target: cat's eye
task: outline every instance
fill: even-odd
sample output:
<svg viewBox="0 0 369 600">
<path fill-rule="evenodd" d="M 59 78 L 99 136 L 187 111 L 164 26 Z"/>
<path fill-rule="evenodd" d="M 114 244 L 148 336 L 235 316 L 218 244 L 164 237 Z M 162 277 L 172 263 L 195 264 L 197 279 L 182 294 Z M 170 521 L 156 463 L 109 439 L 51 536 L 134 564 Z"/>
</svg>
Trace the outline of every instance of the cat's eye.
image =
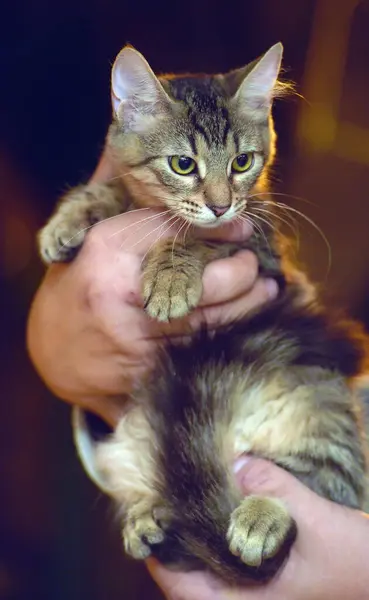
<svg viewBox="0 0 369 600">
<path fill-rule="evenodd" d="M 192 174 L 196 172 L 197 166 L 196 161 L 190 157 L 184 156 L 172 156 L 168 158 L 169 165 L 174 172 L 180 175 L 188 175 Z"/>
<path fill-rule="evenodd" d="M 238 155 L 232 162 L 231 168 L 232 172 L 237 173 L 242 173 L 247 171 L 253 166 L 254 160 L 254 153 L 244 153 Z"/>
</svg>

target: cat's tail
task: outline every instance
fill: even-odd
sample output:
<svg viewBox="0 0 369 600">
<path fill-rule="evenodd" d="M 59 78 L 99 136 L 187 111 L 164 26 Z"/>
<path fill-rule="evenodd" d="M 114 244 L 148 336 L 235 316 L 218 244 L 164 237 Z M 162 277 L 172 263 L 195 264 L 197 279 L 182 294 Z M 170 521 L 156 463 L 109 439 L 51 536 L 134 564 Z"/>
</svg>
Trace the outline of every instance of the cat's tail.
<svg viewBox="0 0 369 600">
<path fill-rule="evenodd" d="M 166 541 L 162 546 L 154 549 L 158 559 L 165 563 L 172 563 L 174 568 L 207 569 L 230 583 L 265 581 L 274 575 L 285 559 L 294 537 L 293 529 L 284 549 L 275 558 L 266 560 L 259 566 L 248 566 L 230 550 L 230 534 L 231 516 L 244 500 L 241 491 L 237 488 L 232 470 L 232 464 L 227 464 L 224 432 L 227 426 L 230 388 L 227 383 L 227 376 L 222 380 L 220 367 L 201 371 L 196 379 L 196 363 L 202 361 L 197 352 L 192 366 L 189 360 L 179 368 L 181 348 L 171 348 L 165 356 L 151 384 L 146 387 L 146 400 L 150 403 L 149 417 L 156 441 L 157 455 L 155 461 L 158 466 L 158 480 L 163 482 L 160 496 L 169 512 Z"/>
</svg>

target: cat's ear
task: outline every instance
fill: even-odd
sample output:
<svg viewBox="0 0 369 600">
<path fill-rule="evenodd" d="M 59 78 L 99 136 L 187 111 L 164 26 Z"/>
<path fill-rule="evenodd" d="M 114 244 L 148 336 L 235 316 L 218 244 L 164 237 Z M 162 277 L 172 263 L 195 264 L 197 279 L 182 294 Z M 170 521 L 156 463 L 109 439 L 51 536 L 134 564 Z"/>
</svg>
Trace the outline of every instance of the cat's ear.
<svg viewBox="0 0 369 600">
<path fill-rule="evenodd" d="M 241 110 L 249 113 L 258 118 L 265 118 L 269 113 L 277 86 L 278 77 L 280 70 L 283 52 L 283 47 L 280 42 L 272 47 L 258 60 L 246 67 L 246 73 L 235 94 L 233 100 Z"/>
<path fill-rule="evenodd" d="M 167 112 L 171 101 L 145 59 L 138 51 L 131 47 L 124 47 L 117 56 L 112 69 L 111 80 L 112 103 L 115 116 L 124 123 L 125 128 L 133 130 L 147 127 L 149 121 Z"/>
</svg>

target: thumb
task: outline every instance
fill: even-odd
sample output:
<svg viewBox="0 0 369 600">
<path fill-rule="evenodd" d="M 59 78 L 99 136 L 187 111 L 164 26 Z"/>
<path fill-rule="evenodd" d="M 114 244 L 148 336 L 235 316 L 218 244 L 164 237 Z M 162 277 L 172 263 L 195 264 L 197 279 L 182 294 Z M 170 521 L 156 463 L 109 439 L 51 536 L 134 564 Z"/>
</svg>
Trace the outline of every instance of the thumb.
<svg viewBox="0 0 369 600">
<path fill-rule="evenodd" d="M 235 462 L 234 469 L 237 483 L 245 495 L 253 494 L 274 497 L 285 501 L 290 509 L 293 517 L 298 520 L 306 514 L 306 509 L 310 506 L 312 501 L 316 502 L 317 497 L 314 493 L 288 472 L 269 461 L 264 459 L 244 455 Z"/>
</svg>

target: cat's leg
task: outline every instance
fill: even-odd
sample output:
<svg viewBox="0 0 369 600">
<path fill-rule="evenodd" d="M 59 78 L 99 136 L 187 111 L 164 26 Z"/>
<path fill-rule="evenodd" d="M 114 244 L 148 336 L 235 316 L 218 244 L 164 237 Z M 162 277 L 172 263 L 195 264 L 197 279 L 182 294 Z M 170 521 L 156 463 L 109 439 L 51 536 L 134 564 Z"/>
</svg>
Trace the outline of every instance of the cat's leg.
<svg viewBox="0 0 369 600">
<path fill-rule="evenodd" d="M 185 316 L 198 305 L 202 294 L 202 279 L 205 266 L 214 259 L 229 256 L 232 252 L 233 245 L 227 244 L 215 244 L 196 240 L 176 241 L 172 238 L 156 244 L 148 255 L 143 265 L 142 288 L 146 311 L 151 317 L 164 322 Z"/>
<path fill-rule="evenodd" d="M 278 458 L 275 463 L 284 468 L 317 494 L 333 502 L 355 509 L 366 510 L 368 498 L 368 479 L 365 456 L 358 430 L 352 432 L 352 437 L 342 435 L 342 440 L 332 441 L 329 431 L 316 441 L 316 453 L 313 448 L 310 452 L 302 452 Z"/>
<path fill-rule="evenodd" d="M 319 495 L 340 504 L 354 508 L 362 508 L 365 497 L 366 473 L 366 463 L 357 410 L 353 393 L 341 375 L 317 367 L 289 367 L 270 378 L 258 381 L 251 386 L 246 379 L 233 395 L 230 421 L 223 426 L 224 431 L 225 447 L 232 448 L 235 456 L 245 453 L 251 453 L 269 459 L 290 472 Z M 232 515 L 228 535 L 230 550 L 251 566 L 261 566 L 264 560 L 275 556 L 292 541 L 296 533 L 296 527 L 285 506 L 275 498 L 250 496 L 244 499 Z"/>
<path fill-rule="evenodd" d="M 96 468 L 104 484 L 104 491 L 108 492 L 116 502 L 122 514 L 122 532 L 125 550 L 128 554 L 137 559 L 146 559 L 151 553 L 153 547 L 163 542 L 165 538 L 164 528 L 167 521 L 167 512 L 158 493 L 159 486 L 157 468 L 154 457 L 154 443 L 153 434 L 144 413 L 140 407 L 135 406 L 128 410 L 111 438 L 97 445 L 96 456 Z"/>
<path fill-rule="evenodd" d="M 242 248 L 250 249 L 258 256 L 260 273 L 264 277 L 271 277 L 276 279 L 280 286 L 284 285 L 285 281 L 278 252 L 275 248 L 273 239 L 255 232 L 248 241 L 241 245 L 233 243 L 216 243 L 189 239 L 185 242 L 172 239 L 165 240 L 156 244 L 146 258 L 143 268 L 143 295 L 147 312 L 152 317 L 164 322 L 174 318 L 184 317 L 194 308 L 198 305 L 202 294 L 202 278 L 205 266 L 210 262 L 216 259 L 229 257 Z"/>
<path fill-rule="evenodd" d="M 38 241 L 40 254 L 45 263 L 60 262 L 66 262 L 72 259 L 82 245 L 86 234 L 91 226 L 110 217 L 116 216 L 126 210 L 124 191 L 118 181 L 111 184 L 103 184 L 93 183 L 73 189 L 61 199 L 54 214 L 38 234 Z"/>
</svg>

